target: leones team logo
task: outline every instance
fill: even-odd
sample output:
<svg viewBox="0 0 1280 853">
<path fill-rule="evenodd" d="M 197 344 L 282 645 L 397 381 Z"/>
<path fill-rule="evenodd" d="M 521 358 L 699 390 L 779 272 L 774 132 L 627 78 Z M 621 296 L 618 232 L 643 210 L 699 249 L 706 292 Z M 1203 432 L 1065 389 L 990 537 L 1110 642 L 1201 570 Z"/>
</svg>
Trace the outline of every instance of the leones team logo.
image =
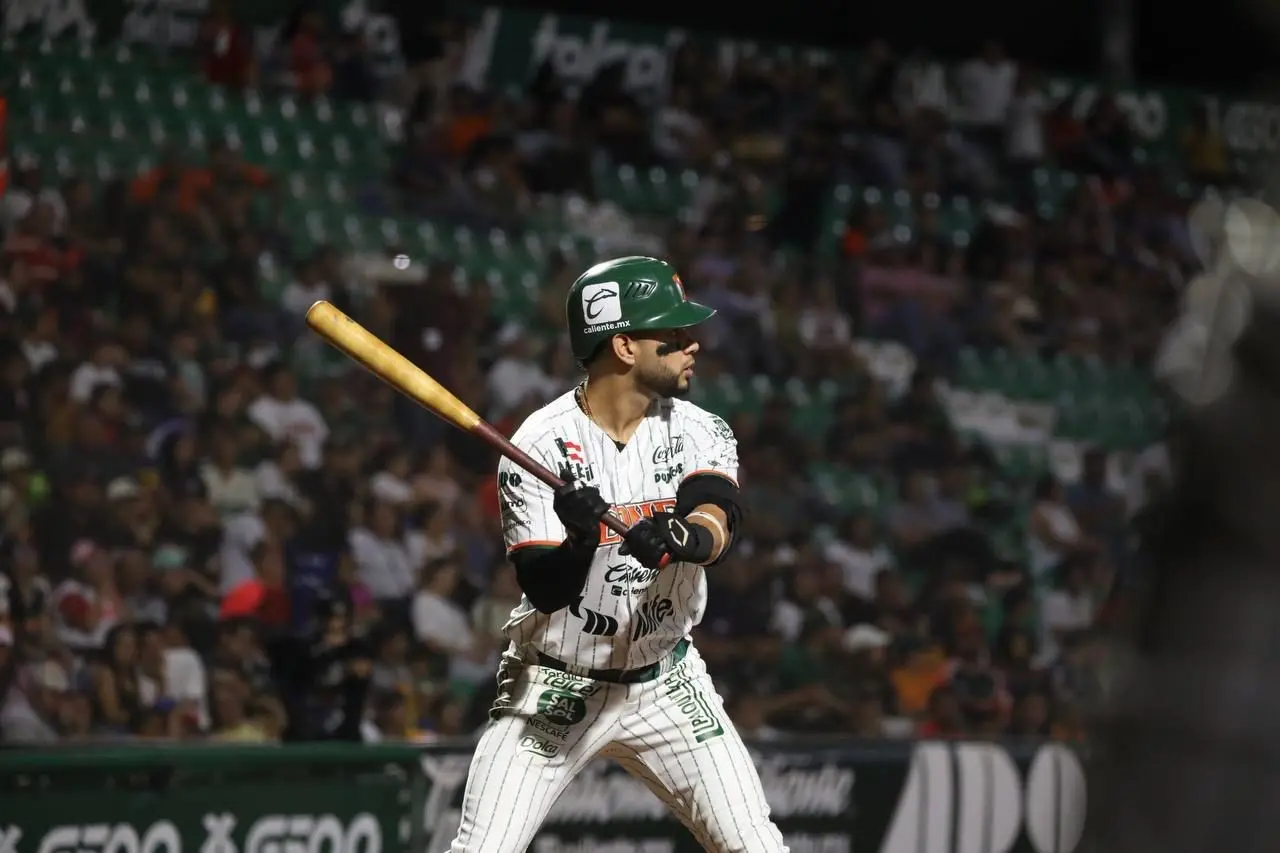
<svg viewBox="0 0 1280 853">
<path fill-rule="evenodd" d="M 620 321 L 622 316 L 621 302 L 619 296 L 619 285 L 615 282 L 599 282 L 586 285 L 583 289 L 581 295 L 584 320 L 589 327 Z"/>
</svg>

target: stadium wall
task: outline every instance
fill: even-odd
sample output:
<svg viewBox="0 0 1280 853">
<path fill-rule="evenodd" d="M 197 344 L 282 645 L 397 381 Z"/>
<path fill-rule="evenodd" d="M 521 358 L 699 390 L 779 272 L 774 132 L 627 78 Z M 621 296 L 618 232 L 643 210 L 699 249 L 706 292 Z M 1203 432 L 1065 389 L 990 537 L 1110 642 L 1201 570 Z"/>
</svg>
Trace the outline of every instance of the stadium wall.
<svg viewBox="0 0 1280 853">
<path fill-rule="evenodd" d="M 318 744 L 283 747 L 194 746 L 105 748 L 0 753 L 0 853 L 441 853 L 457 829 L 470 745 L 368 746 Z M 1086 811 L 1087 785 L 1077 751 L 1058 743 L 814 741 L 799 743 L 760 742 L 751 744 L 775 818 L 795 853 L 1074 853 L 1079 843 Z M 530 850 L 535 853 L 689 853 L 701 849 L 652 794 L 615 765 L 598 761 L 571 784 Z"/>
</svg>

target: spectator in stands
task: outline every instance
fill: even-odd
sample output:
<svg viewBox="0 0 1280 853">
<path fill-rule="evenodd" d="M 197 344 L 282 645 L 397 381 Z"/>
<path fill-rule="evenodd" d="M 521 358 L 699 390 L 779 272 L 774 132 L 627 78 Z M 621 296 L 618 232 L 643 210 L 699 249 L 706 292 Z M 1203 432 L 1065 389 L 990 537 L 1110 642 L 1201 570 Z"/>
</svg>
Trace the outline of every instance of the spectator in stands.
<svg viewBox="0 0 1280 853">
<path fill-rule="evenodd" d="M 966 733 L 961 705 L 954 689 L 948 685 L 943 685 L 936 688 L 929 694 L 927 716 L 917 729 L 917 735 L 922 738 L 935 739 L 943 739 L 964 737 Z"/>
<path fill-rule="evenodd" d="M 1226 145 L 1220 134 L 1213 127 L 1208 103 L 1202 102 L 1197 104 L 1192 116 L 1192 121 L 1184 131 L 1180 142 L 1189 177 L 1193 180 L 1220 187 L 1233 179 L 1233 170 Z"/>
<path fill-rule="evenodd" d="M 295 376 L 284 364 L 276 364 L 267 372 L 264 392 L 251 403 L 246 411 L 247 417 L 273 441 L 293 443 L 298 448 L 300 463 L 308 469 L 313 469 L 320 464 L 323 444 L 328 435 L 328 426 L 312 403 L 298 396 Z"/>
<path fill-rule="evenodd" d="M 1066 502 L 1063 488 L 1057 480 L 1046 475 L 1037 482 L 1033 495 L 1034 501 L 1029 521 L 1028 550 L 1032 577 L 1038 581 L 1046 580 L 1062 561 L 1075 555 L 1092 553 L 1095 549 L 1093 540 L 1084 533 L 1078 520 Z"/>
<path fill-rule="evenodd" d="M 139 724 L 144 706 L 139 678 L 138 655 L 138 638 L 131 624 L 118 624 L 107 633 L 102 646 L 102 660 L 90 668 L 95 726 L 98 730 L 122 734 L 134 731 Z"/>
<path fill-rule="evenodd" d="M 1091 447 L 1083 455 L 1080 481 L 1066 488 L 1064 495 L 1065 502 L 1078 522 L 1082 531 L 1105 545 L 1113 555 L 1119 555 L 1124 548 L 1125 510 L 1123 498 L 1111 490 L 1108 481 L 1109 456 L 1103 448 Z"/>
<path fill-rule="evenodd" d="M 257 68 L 252 33 L 242 24 L 236 20 L 229 0 L 215 0 L 201 24 L 197 38 L 197 47 L 202 59 L 205 78 L 209 83 L 237 91 L 257 85 Z"/>
<path fill-rule="evenodd" d="M 1032 692 L 1019 697 L 1015 702 L 1008 734 L 1025 737 L 1044 737 L 1050 735 L 1050 705 L 1048 699 L 1043 693 Z"/>
<path fill-rule="evenodd" d="M 1093 558 L 1082 554 L 1074 554 L 1058 564 L 1055 588 L 1045 593 L 1042 600 L 1040 616 L 1044 633 L 1040 644 L 1042 652 L 1050 661 L 1058 657 L 1060 645 L 1068 635 L 1092 629 L 1100 605 L 1095 599 L 1091 581 L 1095 566 Z"/>
<path fill-rule="evenodd" d="M 367 53 L 367 41 L 363 32 L 356 29 L 345 29 L 340 33 L 332 52 L 333 85 L 332 93 L 339 98 L 361 101 L 371 101 L 377 96 L 378 82 Z"/>
<path fill-rule="evenodd" d="M 414 565 L 403 530 L 401 512 L 396 505 L 382 500 L 372 499 L 365 504 L 363 524 L 351 532 L 349 544 L 361 583 L 367 588 L 385 611 L 403 614 L 407 612 L 408 603 L 416 588 L 419 567 Z"/>
<path fill-rule="evenodd" d="M 1086 171 L 1107 179 L 1127 178 L 1132 176 L 1134 168 L 1134 137 L 1127 118 L 1116 102 L 1114 95 L 1102 94 L 1097 98 L 1085 123 L 1085 139 L 1083 151 Z"/>
<path fill-rule="evenodd" d="M 333 84 L 333 71 L 327 57 L 328 49 L 324 20 L 320 13 L 314 9 L 304 8 L 297 17 L 296 23 L 287 37 L 288 65 L 294 90 L 303 97 L 310 98 L 326 94 Z"/>
<path fill-rule="evenodd" d="M 57 742 L 60 737 L 59 730 L 64 714 L 63 708 L 70 686 L 67 675 L 60 663 L 49 660 L 22 666 L 14 683 L 10 685 L 0 710 L 0 732 L 6 745 L 46 746 Z M 8 629 L 0 629 L 0 648 L 11 648 L 13 639 Z"/>
<path fill-rule="evenodd" d="M 1039 81 L 1027 68 L 1021 68 L 1019 72 L 1009 103 L 1006 123 L 1005 164 L 1018 206 L 1024 210 L 1032 209 L 1034 202 L 1034 172 L 1043 166 L 1046 156 L 1045 125 L 1048 106 Z"/>
</svg>

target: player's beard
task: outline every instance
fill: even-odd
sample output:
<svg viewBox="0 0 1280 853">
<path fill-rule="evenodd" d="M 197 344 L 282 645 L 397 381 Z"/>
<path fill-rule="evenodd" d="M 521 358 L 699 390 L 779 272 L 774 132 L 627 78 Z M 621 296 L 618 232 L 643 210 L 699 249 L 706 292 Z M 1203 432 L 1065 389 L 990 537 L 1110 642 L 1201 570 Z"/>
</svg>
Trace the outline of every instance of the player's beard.
<svg viewBox="0 0 1280 853">
<path fill-rule="evenodd" d="M 688 395 L 690 391 L 690 383 L 684 379 L 683 371 L 677 371 L 670 368 L 665 361 L 659 361 L 639 371 L 637 377 L 637 383 L 648 392 L 659 398 L 682 398 Z"/>
</svg>

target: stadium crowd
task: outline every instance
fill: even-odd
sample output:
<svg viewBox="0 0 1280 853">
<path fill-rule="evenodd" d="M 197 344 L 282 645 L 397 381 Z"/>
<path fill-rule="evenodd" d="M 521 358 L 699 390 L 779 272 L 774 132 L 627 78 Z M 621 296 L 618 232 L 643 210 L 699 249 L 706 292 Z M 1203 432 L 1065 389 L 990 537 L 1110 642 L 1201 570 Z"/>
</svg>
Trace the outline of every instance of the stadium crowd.
<svg viewBox="0 0 1280 853">
<path fill-rule="evenodd" d="M 592 199 L 595 161 L 694 169 L 707 176 L 682 219 L 651 226 L 694 294 L 721 312 L 702 332 L 699 382 L 725 375 L 840 383 L 832 424 L 817 434 L 795 427 L 782 396 L 735 420 L 751 514 L 732 559 L 712 572 L 709 609 L 695 636 L 740 729 L 758 738 L 819 731 L 866 737 L 1084 736 L 1080 712 L 1108 686 L 1106 631 L 1123 615 L 1113 591 L 1136 573 L 1125 526 L 1168 477 L 1159 446 L 1141 454 L 1120 491 L 1101 448 L 1086 455 L 1080 482 L 1011 479 L 987 447 L 962 440 L 935 391 L 965 347 L 1140 364 L 1150 361 L 1194 256 L 1168 181 L 1139 165 L 1123 114 L 1104 97 L 1084 120 L 1042 98 L 1035 76 L 989 44 L 949 80 L 875 42 L 856 76 L 818 67 L 744 61 L 727 71 L 693 48 L 675 55 L 668 98 L 651 105 L 629 94 L 610 71 L 579 92 L 562 87 L 545 68 L 520 97 L 454 85 L 461 28 L 450 24 L 407 76 L 407 138 L 381 199 L 437 220 L 521 227 L 537 195 L 575 192 Z M 165 158 L 151 171 L 104 183 L 76 176 L 54 186 L 39 162 L 16 162 L 0 214 L 0 553 L 0 741 L 16 745 L 103 738 L 384 739 L 468 736 L 484 723 L 505 617 L 521 594 L 502 551 L 493 455 L 350 366 L 320 359 L 300 317 L 317 298 L 335 301 L 430 371 L 505 431 L 576 380 L 563 331 L 563 293 L 591 258 L 557 255 L 544 277 L 544 298 L 524 322 L 497 321 L 485 281 L 457 288 L 458 269 L 434 263 L 423 285 L 401 284 L 391 265 L 353 265 L 341 244 L 298 253 L 280 226 L 275 177 L 216 139 L 203 163 Z M 823 197 L 842 180 L 924 198 L 960 195 L 992 201 L 971 240 L 954 241 L 921 202 L 910 228 L 894 225 L 878 204 L 854 204 L 832 264 L 814 261 Z M 265 70 L 303 94 L 373 95 L 356 33 L 329 41 L 309 18 Z M 893 484 L 894 499 L 874 512 L 837 508 L 801 473 L 822 460 Z M 858 355 L 855 340 L 870 337 L 904 343 L 918 364 L 904 389 L 880 380 Z M 1060 210 L 1045 218 L 1033 202 L 1033 170 L 1049 162 L 1085 176 Z M 216 45 L 248 46 L 211 36 L 192 72 L 233 87 L 259 79 L 251 52 L 219 65 Z M 294 262 L 294 277 L 277 304 L 261 295 L 259 257 L 266 247 Z M 1030 506 L 1013 555 L 994 547 L 989 528 Z M 219 7 L 209 32 L 235 25 Z"/>
</svg>

